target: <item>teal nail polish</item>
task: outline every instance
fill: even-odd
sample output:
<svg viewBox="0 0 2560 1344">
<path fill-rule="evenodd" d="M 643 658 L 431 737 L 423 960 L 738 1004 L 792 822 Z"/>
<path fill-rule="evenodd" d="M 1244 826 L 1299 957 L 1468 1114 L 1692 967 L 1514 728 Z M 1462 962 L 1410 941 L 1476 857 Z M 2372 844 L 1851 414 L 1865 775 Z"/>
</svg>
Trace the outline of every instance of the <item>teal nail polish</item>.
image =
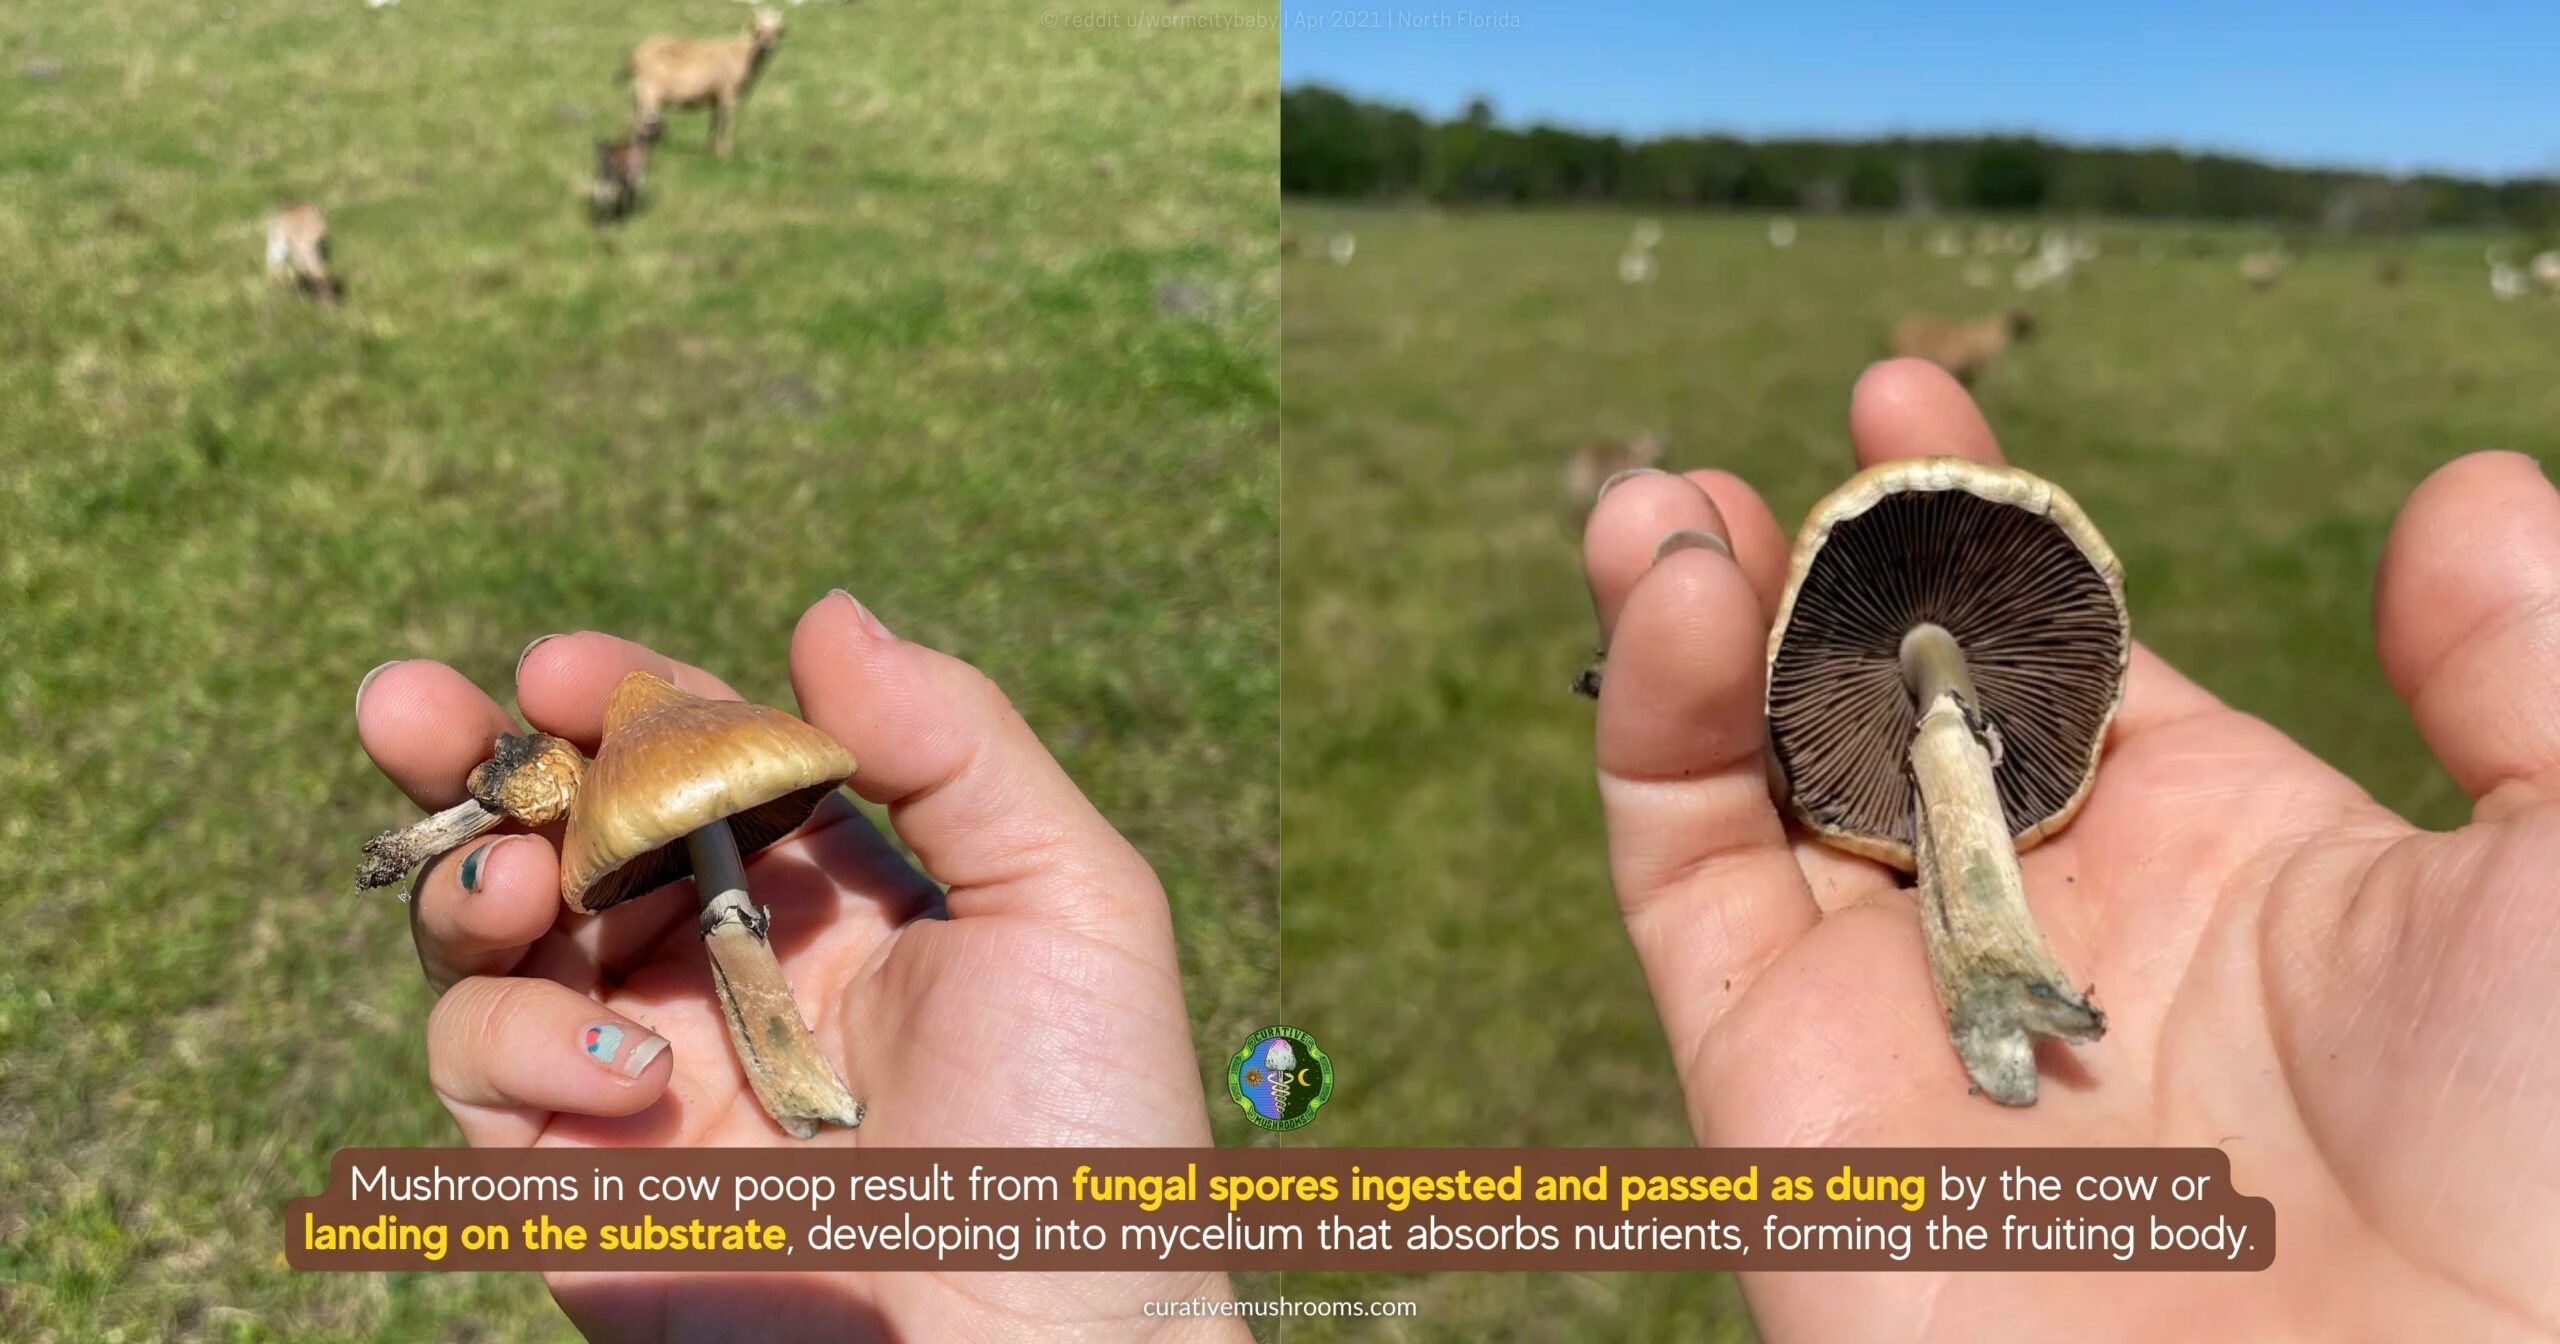
<svg viewBox="0 0 2560 1344">
<path fill-rule="evenodd" d="M 481 891 L 481 881 L 486 869 L 485 858 L 501 841 L 490 841 L 469 852 L 462 861 L 460 872 L 461 885 L 466 892 L 475 893 Z"/>
<path fill-rule="evenodd" d="M 624 1041 L 624 1030 L 617 1025 L 601 1024 L 585 1027 L 581 1038 L 583 1051 L 601 1063 L 610 1064 Z"/>
</svg>

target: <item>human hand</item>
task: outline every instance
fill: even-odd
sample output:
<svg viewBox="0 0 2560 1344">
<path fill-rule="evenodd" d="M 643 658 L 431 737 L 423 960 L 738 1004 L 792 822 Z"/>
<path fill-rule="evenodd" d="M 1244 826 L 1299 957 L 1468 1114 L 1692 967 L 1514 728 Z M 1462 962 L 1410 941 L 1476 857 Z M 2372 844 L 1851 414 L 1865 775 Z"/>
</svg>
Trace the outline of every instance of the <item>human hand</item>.
<svg viewBox="0 0 2560 1344">
<path fill-rule="evenodd" d="M 859 1130 L 825 1129 L 816 1143 L 894 1147 L 1209 1146 L 1211 1137 L 1164 894 L 1146 862 L 1088 802 L 990 680 L 959 660 L 898 638 L 841 592 L 808 609 L 793 636 L 789 673 L 804 717 L 845 744 L 859 764 L 850 788 L 880 805 L 925 872 L 919 872 L 839 793 L 798 832 L 747 860 L 755 898 L 773 909 L 773 945 L 819 1046 L 869 1110 Z M 556 830 L 475 841 L 421 872 L 409 910 L 421 961 L 441 996 L 428 1020 L 430 1078 L 472 1146 L 793 1147 L 746 1086 L 713 994 L 689 880 L 594 916 L 569 912 L 560 896 Z M 649 1339 L 968 1339 L 1245 1337 L 1231 1324 L 1141 1318 L 1143 1303 L 1229 1295 L 1222 1274 L 951 1274 L 734 1275 L 552 1274 L 559 1303 L 590 1336 Z M 497 734 L 521 729 L 493 699 L 448 665 L 419 659 L 380 668 L 358 693 L 359 737 L 376 764 L 422 808 L 451 806 Z M 647 670 L 701 696 L 738 698 L 719 678 L 608 634 L 578 633 L 538 640 L 516 669 L 516 700 L 530 726 L 595 752 L 606 695 L 629 671 Z M 1114 1060 L 1112 1104 L 1100 1107 L 1025 1062 L 1071 1055 Z M 621 1033 L 608 1050 L 585 1048 L 594 1025 Z"/>
<path fill-rule="evenodd" d="M 2527 458 L 2483 453 L 2440 468 L 2403 507 L 2380 568 L 2375 619 L 2379 659 L 2431 748 L 2476 803 L 2473 824 L 2446 835 L 2418 831 L 2270 725 L 2231 709 L 2139 647 L 2092 795 L 2068 830 L 2021 857 L 2030 903 L 2061 964 L 2096 989 L 2108 1035 L 2076 1051 L 2045 1045 L 2042 1101 L 2013 1110 L 1970 1095 L 1929 980 L 1914 897 L 1888 868 L 1822 848 L 1781 821 L 1763 768 L 1765 635 L 1786 574 L 1789 541 L 1752 488 L 1726 472 L 1635 475 L 1609 489 L 1587 525 L 1584 561 L 1609 654 L 1598 711 L 1596 757 L 1619 906 L 1658 1005 L 1699 1142 L 1731 1146 L 2223 1146 L 2240 1190 L 2274 1201 L 2281 1250 L 2260 1275 L 1908 1274 L 1745 1276 L 1745 1289 L 1766 1339 L 2541 1338 L 2560 1330 L 2560 1051 L 2551 1044 L 2560 1016 L 2560 898 L 2560 496 Z M 1931 454 L 1999 461 L 1991 431 L 1962 389 L 1933 366 L 1900 360 L 1869 369 L 1852 401 L 1858 465 Z"/>
</svg>

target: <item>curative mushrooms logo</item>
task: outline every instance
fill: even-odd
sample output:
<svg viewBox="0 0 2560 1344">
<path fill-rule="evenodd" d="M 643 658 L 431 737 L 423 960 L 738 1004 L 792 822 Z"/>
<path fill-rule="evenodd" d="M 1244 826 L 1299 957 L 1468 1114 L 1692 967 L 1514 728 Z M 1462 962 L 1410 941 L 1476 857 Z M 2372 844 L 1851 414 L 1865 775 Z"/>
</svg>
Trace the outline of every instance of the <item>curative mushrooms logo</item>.
<svg viewBox="0 0 2560 1344">
<path fill-rule="evenodd" d="M 1290 1026 L 1269 1026 L 1257 1032 L 1230 1058 L 1227 1070 L 1230 1096 L 1255 1126 L 1274 1131 L 1288 1131 L 1307 1125 L 1330 1099 L 1335 1085 L 1333 1061 L 1307 1033 Z"/>
</svg>

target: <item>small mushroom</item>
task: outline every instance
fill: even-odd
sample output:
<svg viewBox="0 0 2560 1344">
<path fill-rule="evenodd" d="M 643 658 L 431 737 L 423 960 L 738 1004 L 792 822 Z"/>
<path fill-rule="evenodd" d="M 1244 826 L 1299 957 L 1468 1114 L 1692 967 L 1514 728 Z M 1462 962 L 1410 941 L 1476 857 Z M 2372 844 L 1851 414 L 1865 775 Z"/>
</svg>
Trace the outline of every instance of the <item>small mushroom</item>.
<svg viewBox="0 0 2560 1344">
<path fill-rule="evenodd" d="M 1917 873 L 1928 960 L 1956 1049 L 1976 1088 L 2003 1105 L 2033 1105 L 2037 1090 L 2034 1037 L 2087 1043 L 2104 1035 L 2104 1017 L 2059 967 L 2029 911 L 2016 854 L 2064 828 L 2090 792 L 2108 725 L 2121 701 L 2131 645 L 2120 564 L 2074 500 L 2026 471 L 1939 458 L 1890 463 L 1861 472 L 1815 507 L 1798 541 L 1768 647 L 1767 705 L 1773 754 L 1795 816 L 1826 844 Z"/>
<path fill-rule="evenodd" d="M 693 877 L 702 902 L 701 927 L 732 1043 L 758 1100 L 781 1127 L 797 1138 L 814 1138 L 821 1120 L 856 1127 L 864 1114 L 836 1071 L 819 1053 L 767 940 L 769 913 L 749 900 L 741 851 L 754 852 L 795 831 L 855 770 L 855 761 L 834 738 L 791 715 L 761 706 L 696 697 L 648 673 L 633 672 L 616 687 L 605 708 L 603 738 L 570 810 L 561 853 L 562 897 L 572 909 L 594 913 L 688 875 Z"/>
<path fill-rule="evenodd" d="M 492 757 L 473 769 L 465 781 L 470 797 L 462 803 L 429 816 L 408 827 L 383 831 L 366 842 L 356 882 L 360 892 L 395 885 L 421 864 L 510 819 L 530 827 L 546 825 L 566 815 L 579 788 L 586 761 L 570 743 L 545 733 L 501 736 L 494 741 Z"/>
</svg>

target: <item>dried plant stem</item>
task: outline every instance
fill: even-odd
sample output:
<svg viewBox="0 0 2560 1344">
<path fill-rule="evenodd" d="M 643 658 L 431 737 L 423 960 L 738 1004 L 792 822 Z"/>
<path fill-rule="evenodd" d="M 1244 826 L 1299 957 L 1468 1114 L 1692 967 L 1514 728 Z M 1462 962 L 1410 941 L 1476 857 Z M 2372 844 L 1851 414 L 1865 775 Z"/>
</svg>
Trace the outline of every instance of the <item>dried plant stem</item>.
<svg viewBox="0 0 2560 1344">
<path fill-rule="evenodd" d="M 2036 1101 L 2038 1077 L 2032 1044 L 2038 1036 L 2085 1043 L 2104 1035 L 2104 1016 L 2073 989 L 2034 921 L 1993 775 L 1995 738 L 1982 718 L 1961 650 L 1945 629 L 1924 623 L 1904 638 L 1901 654 L 1905 679 L 1921 712 L 1908 756 L 1918 795 L 1914 845 L 1928 959 L 1956 1049 L 1977 1089 L 2001 1104 L 2026 1107 Z"/>
<path fill-rule="evenodd" d="M 822 1120 L 850 1128 L 860 1125 L 864 1112 L 832 1065 L 820 1054 L 767 940 L 767 917 L 748 897 L 742 859 L 727 821 L 720 821 L 688 833 L 686 843 L 702 904 L 702 926 L 720 1002 L 736 1052 L 756 1096 L 770 1116 L 793 1138 L 814 1138 Z"/>
</svg>

